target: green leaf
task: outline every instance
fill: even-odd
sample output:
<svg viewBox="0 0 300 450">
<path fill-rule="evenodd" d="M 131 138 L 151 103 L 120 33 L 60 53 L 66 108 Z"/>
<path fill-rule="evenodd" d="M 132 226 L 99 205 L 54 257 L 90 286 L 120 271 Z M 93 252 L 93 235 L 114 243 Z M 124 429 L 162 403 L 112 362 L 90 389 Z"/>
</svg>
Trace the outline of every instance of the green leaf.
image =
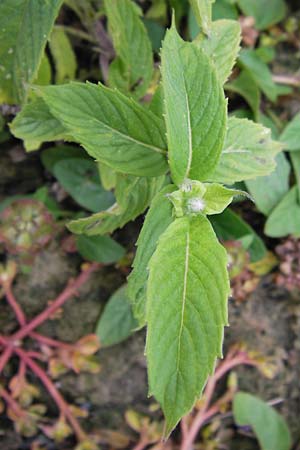
<svg viewBox="0 0 300 450">
<path fill-rule="evenodd" d="M 142 20 L 147 30 L 149 38 L 151 42 L 152 46 L 152 50 L 155 52 L 159 52 L 160 48 L 161 48 L 161 44 L 165 34 L 165 28 L 161 25 L 155 21 L 147 18 L 147 19 Z M 148 12 L 147 15 L 148 17 Z"/>
<path fill-rule="evenodd" d="M 239 15 L 235 3 L 230 0 L 217 0 L 213 5 L 213 20 L 226 19 L 228 19 L 237 20 Z"/>
<path fill-rule="evenodd" d="M 101 85 L 73 83 L 67 85 L 46 87 L 41 89 L 41 94 L 54 116 L 64 125 L 75 140 L 83 145 L 89 154 L 97 160 L 101 161 L 117 171 L 139 176 L 159 176 L 167 171 L 166 146 L 163 121 L 137 103 L 118 92 L 109 89 Z"/>
<path fill-rule="evenodd" d="M 227 324 L 227 298 L 229 294 L 229 284 L 227 270 L 227 255 L 225 249 L 220 245 L 208 220 L 203 216 L 178 218 L 169 226 L 160 239 L 156 250 L 150 261 L 150 268 L 147 292 L 147 337 L 146 350 L 150 391 L 160 403 L 166 417 L 166 435 L 170 433 L 182 416 L 189 412 L 199 397 L 208 377 L 213 371 L 216 358 L 222 355 L 223 327 Z"/>
<path fill-rule="evenodd" d="M 108 166 L 104 164 L 99 162 L 98 165 L 98 169 L 102 185 L 103 185 L 104 189 L 109 190 L 115 188 L 117 180 L 117 173 L 112 169 Z"/>
<path fill-rule="evenodd" d="M 220 80 L 223 85 L 230 75 L 238 54 L 240 48 L 241 32 L 239 22 L 231 20 L 227 20 L 219 20 L 212 23 L 210 35 L 207 37 L 202 35 L 197 39 L 196 44 L 200 46 L 203 51 L 210 57 L 213 62 Z"/>
<path fill-rule="evenodd" d="M 220 215 L 210 216 L 210 220 L 219 239 L 223 241 L 234 240 L 241 240 L 244 249 L 249 251 L 251 260 L 252 263 L 261 260 L 266 254 L 267 250 L 262 240 L 248 224 L 239 216 L 230 209 L 228 208 Z M 251 239 L 248 239 L 250 235 Z"/>
<path fill-rule="evenodd" d="M 10 126 L 11 131 L 14 136 L 24 141 L 24 145 L 27 151 L 38 150 L 42 143 L 46 142 L 50 142 L 63 139 L 67 139 L 68 134 L 66 129 L 57 118 L 52 115 L 48 107 L 42 98 L 38 97 L 34 97 L 32 100 L 25 104 L 21 111 L 12 122 Z"/>
<path fill-rule="evenodd" d="M 208 56 L 199 48 L 195 44 L 182 41 L 173 25 L 166 35 L 162 50 L 162 75 L 165 104 L 165 115 L 167 132 L 169 164 L 174 182 L 179 185 L 187 178 L 205 181 L 213 171 L 219 159 L 226 131 L 227 105 L 220 82 Z"/>
<path fill-rule="evenodd" d="M 36 78 L 40 62 L 43 55 L 45 46 L 61 4 L 61 0 L 24 0 L 1 0 L 0 7 L 0 40 L 1 44 L 0 55 L 0 103 L 7 103 L 12 104 L 24 101 L 28 85 Z"/>
<path fill-rule="evenodd" d="M 117 175 L 117 181 L 115 193 L 117 201 L 112 207 L 107 210 L 93 215 L 89 217 L 71 221 L 67 227 L 74 233 L 79 234 L 83 233 L 89 235 L 105 234 L 113 232 L 118 228 L 122 228 L 127 223 L 131 221 L 144 212 L 151 202 L 152 199 L 161 188 L 165 179 L 164 177 L 150 178 L 138 178 L 130 176 Z"/>
<path fill-rule="evenodd" d="M 255 17 L 255 25 L 257 29 L 262 30 L 267 28 L 277 23 L 282 20 L 285 16 L 286 12 L 286 6 L 284 0 L 237 0 L 237 4 L 245 15 Z"/>
<path fill-rule="evenodd" d="M 210 36 L 211 31 L 212 19 L 212 3 L 216 2 L 214 1 L 216 0 L 190 0 L 190 3 L 192 7 L 195 17 L 199 26 L 207 36 Z"/>
<path fill-rule="evenodd" d="M 300 152 L 292 152 L 290 155 L 295 176 L 298 188 L 298 198 L 300 204 Z"/>
<path fill-rule="evenodd" d="M 272 140 L 271 135 L 271 131 L 260 124 L 255 123 L 246 119 L 240 119 L 232 117 L 228 122 L 228 130 L 224 146 L 219 163 L 214 172 L 210 177 L 211 181 L 229 184 L 232 184 L 238 181 L 243 181 L 270 174 L 275 169 L 275 157 L 278 152 L 282 150 L 282 145 L 278 142 Z"/>
<path fill-rule="evenodd" d="M 239 76 L 231 82 L 226 84 L 225 89 L 238 94 L 244 98 L 252 110 L 255 118 L 258 119 L 259 110 L 260 106 L 261 96 L 259 88 L 251 74 L 248 70 L 242 70 Z"/>
<path fill-rule="evenodd" d="M 264 232 L 268 236 L 276 238 L 286 236 L 290 234 L 298 236 L 300 235 L 300 206 L 297 186 L 294 186 L 284 197 L 270 215 L 266 223 Z"/>
<path fill-rule="evenodd" d="M 104 309 L 96 328 L 96 333 L 100 341 L 101 347 L 107 347 L 121 342 L 129 337 L 134 331 L 137 325 L 137 323 L 133 316 L 130 304 L 127 297 L 127 285 L 124 285 L 116 291 L 110 298 Z"/>
<path fill-rule="evenodd" d="M 300 113 L 298 113 L 293 119 L 286 127 L 280 137 L 280 141 L 284 144 L 284 148 L 287 150 L 292 151 L 300 151 Z"/>
<path fill-rule="evenodd" d="M 114 197 L 111 192 L 104 190 L 100 182 L 97 166 L 95 162 L 90 159 L 67 158 L 56 163 L 53 168 L 54 175 L 62 186 L 73 198 L 78 204 L 92 212 L 97 212 L 109 208 L 114 202 Z"/>
<path fill-rule="evenodd" d="M 47 85 L 51 83 L 52 71 L 49 59 L 46 53 L 44 53 L 41 59 L 40 65 L 39 66 L 37 75 L 34 81 L 35 84 L 42 85 Z M 29 98 L 31 93 L 29 91 Z"/>
<path fill-rule="evenodd" d="M 89 261 L 95 261 L 100 263 L 109 264 L 119 261 L 125 254 L 125 249 L 118 243 L 108 236 L 89 236 L 81 235 L 76 237 L 76 243 L 77 249 L 83 258 Z"/>
<path fill-rule="evenodd" d="M 164 111 L 164 100 L 163 89 L 161 84 L 159 84 L 153 96 L 149 105 L 149 110 L 159 117 L 163 117 Z"/>
<path fill-rule="evenodd" d="M 284 153 L 279 153 L 276 157 L 276 168 L 269 176 L 256 178 L 257 179 L 246 181 L 246 186 L 258 209 L 266 215 L 269 215 L 272 210 L 278 204 L 288 191 L 289 189 L 290 165 L 285 156 Z"/>
<path fill-rule="evenodd" d="M 68 145 L 58 145 L 56 146 L 50 147 L 44 150 L 41 155 L 41 159 L 43 164 L 48 171 L 54 175 L 54 168 L 55 164 L 61 161 L 69 158 L 74 159 L 74 158 L 85 159 L 90 160 L 89 156 L 86 153 L 82 148 L 74 146 Z"/>
<path fill-rule="evenodd" d="M 241 426 L 251 426 L 253 429 L 259 441 L 262 450 L 290 450 L 292 442 L 290 433 L 287 425 L 283 417 L 276 412 L 276 410 L 260 399 L 247 393 L 239 392 L 234 396 L 233 407 L 233 412 L 236 423 Z"/>
<path fill-rule="evenodd" d="M 59 27 L 54 27 L 51 36 L 49 44 L 51 52 L 55 65 L 56 72 L 55 79 L 57 84 L 62 83 L 66 81 L 75 79 L 76 72 L 77 66 L 76 57 L 72 47 L 69 39 L 63 28 Z"/>
<path fill-rule="evenodd" d="M 278 90 L 277 85 L 273 81 L 271 72 L 267 64 L 262 61 L 259 57 L 254 50 L 248 49 L 243 49 L 240 53 L 239 58 L 239 62 L 243 68 L 248 70 L 252 77 L 254 81 L 257 85 L 268 98 L 269 99 L 274 102 L 277 100 Z"/>
<path fill-rule="evenodd" d="M 149 210 L 147 214 L 137 242 L 137 249 L 133 265 L 133 269 L 128 278 L 128 295 L 133 308 L 134 314 L 138 321 L 140 326 L 144 325 L 146 320 L 145 316 L 146 298 L 146 288 L 148 276 L 148 264 L 156 248 L 160 236 L 174 220 L 173 215 L 173 207 L 171 201 L 166 197 L 177 188 L 173 185 L 169 185 L 159 192 L 152 202 Z"/>
<path fill-rule="evenodd" d="M 137 97 L 142 97 L 146 92 L 151 80 L 153 71 L 153 60 L 151 43 L 146 29 L 140 17 L 141 12 L 135 3 L 130 0 L 104 0 L 106 14 L 108 19 L 109 32 L 112 38 L 117 57 L 117 63 L 113 63 L 113 70 L 118 69 L 121 79 L 121 83 L 117 81 L 120 79 L 113 74 L 112 78 L 109 70 L 109 84 L 113 87 L 119 88 L 125 93 L 129 93 Z"/>
<path fill-rule="evenodd" d="M 248 195 L 246 192 L 239 190 L 227 188 L 219 184 L 213 183 L 203 183 L 193 180 L 185 180 L 180 189 L 170 194 L 169 197 L 173 204 L 174 205 L 176 217 L 189 216 L 193 216 L 201 214 L 208 215 L 222 213 L 227 206 L 232 202 L 234 196 L 239 195 Z"/>
</svg>

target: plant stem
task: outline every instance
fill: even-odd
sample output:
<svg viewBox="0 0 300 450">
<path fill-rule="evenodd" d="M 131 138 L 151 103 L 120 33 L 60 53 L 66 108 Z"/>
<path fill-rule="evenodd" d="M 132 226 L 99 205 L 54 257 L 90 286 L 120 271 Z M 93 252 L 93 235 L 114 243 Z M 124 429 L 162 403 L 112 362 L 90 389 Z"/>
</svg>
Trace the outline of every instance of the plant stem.
<svg viewBox="0 0 300 450">
<path fill-rule="evenodd" d="M 54 312 L 58 309 L 69 299 L 74 296 L 79 288 L 89 279 L 90 275 L 102 266 L 98 263 L 91 263 L 89 267 L 82 271 L 80 275 L 64 289 L 64 291 L 55 299 L 51 305 L 39 314 L 33 319 L 29 322 L 22 326 L 19 331 L 12 335 L 11 340 L 18 340 L 22 339 L 29 334 L 36 328 L 49 319 Z"/>
<path fill-rule="evenodd" d="M 4 368 L 8 362 L 12 355 L 13 351 L 13 346 L 7 346 L 2 354 L 0 358 L 0 374 L 1 374 Z"/>
<path fill-rule="evenodd" d="M 26 322 L 26 318 L 24 313 L 22 309 L 16 300 L 11 288 L 11 283 L 7 283 L 3 285 L 5 294 L 9 304 L 13 310 L 20 325 L 24 326 Z"/>
<path fill-rule="evenodd" d="M 0 397 L 2 397 L 10 408 L 12 409 L 17 416 L 21 417 L 25 415 L 26 413 L 21 409 L 19 405 L 13 398 L 5 389 L 0 386 Z"/>
<path fill-rule="evenodd" d="M 25 351 L 19 348 L 15 348 L 14 351 L 20 358 L 32 371 L 40 380 L 44 385 L 47 390 L 53 399 L 56 403 L 61 413 L 69 422 L 73 429 L 79 441 L 84 441 L 86 438 L 86 434 L 82 429 L 80 425 L 62 396 L 53 383 L 42 368 L 31 359 Z"/>
<path fill-rule="evenodd" d="M 214 394 L 217 382 L 228 372 L 235 367 L 242 364 L 251 365 L 255 366 L 257 364 L 249 358 L 245 352 L 240 352 L 236 354 L 230 353 L 227 357 L 218 367 L 214 375 L 210 377 L 207 383 L 204 394 L 204 403 L 203 405 L 196 415 L 189 429 L 184 432 L 180 450 L 191 450 L 194 442 L 200 429 L 206 421 L 219 412 L 219 406 L 217 402 L 209 408 L 210 403 Z"/>
</svg>

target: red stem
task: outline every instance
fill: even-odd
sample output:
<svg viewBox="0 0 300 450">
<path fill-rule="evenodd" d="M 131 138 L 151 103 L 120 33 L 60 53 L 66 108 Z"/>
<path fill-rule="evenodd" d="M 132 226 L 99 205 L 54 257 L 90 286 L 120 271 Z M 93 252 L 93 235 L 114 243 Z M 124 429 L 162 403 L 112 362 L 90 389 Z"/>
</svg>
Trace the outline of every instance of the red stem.
<svg viewBox="0 0 300 450">
<path fill-rule="evenodd" d="M 13 351 L 13 346 L 7 346 L 2 354 L 0 358 L 0 374 L 1 374 L 4 368 L 8 362 L 12 355 Z"/>
<path fill-rule="evenodd" d="M 75 345 L 70 344 L 62 342 L 56 340 L 40 334 L 35 332 L 31 332 L 29 336 L 33 338 L 41 344 L 43 344 L 50 347 L 60 348 L 72 351 L 77 350 Z"/>
<path fill-rule="evenodd" d="M 0 395 L 5 401 L 9 407 L 13 410 L 16 415 L 20 417 L 25 416 L 26 413 L 21 409 L 19 405 L 13 398 L 5 389 L 0 386 Z"/>
<path fill-rule="evenodd" d="M 74 296 L 79 288 L 89 279 L 90 275 L 94 272 L 100 267 L 100 263 L 91 263 L 87 269 L 83 270 L 79 276 L 71 283 L 67 286 L 61 294 L 55 299 L 51 305 L 39 314 L 33 319 L 29 322 L 22 326 L 19 331 L 12 335 L 11 340 L 18 340 L 22 339 L 29 334 L 36 328 L 50 318 L 53 313 L 63 305 L 70 297 Z"/>
<path fill-rule="evenodd" d="M 53 383 L 41 367 L 37 364 L 29 357 L 27 353 L 19 348 L 15 348 L 14 351 L 20 358 L 32 371 L 40 380 L 44 385 L 47 390 L 53 399 L 56 403 L 62 415 L 68 420 L 70 424 L 73 428 L 79 441 L 82 441 L 86 439 L 86 434 L 82 429 L 79 423 L 72 413 L 68 405 L 62 396 Z"/>
<path fill-rule="evenodd" d="M 256 365 L 255 361 L 250 360 L 246 353 L 239 353 L 236 355 L 231 355 L 224 360 L 219 366 L 213 376 L 209 378 L 205 389 L 204 396 L 205 401 L 203 405 L 196 415 L 189 430 L 185 434 L 183 437 L 180 450 L 191 450 L 194 442 L 200 429 L 206 421 L 219 412 L 219 407 L 216 403 L 209 408 L 209 405 L 212 399 L 217 382 L 229 371 L 240 364 L 252 365 Z"/>
<path fill-rule="evenodd" d="M 4 288 L 5 294 L 9 304 L 13 310 L 20 325 L 24 326 L 26 322 L 26 318 L 24 313 L 22 309 L 18 303 L 17 302 L 12 291 L 10 282 L 8 283 L 3 286 Z"/>
</svg>

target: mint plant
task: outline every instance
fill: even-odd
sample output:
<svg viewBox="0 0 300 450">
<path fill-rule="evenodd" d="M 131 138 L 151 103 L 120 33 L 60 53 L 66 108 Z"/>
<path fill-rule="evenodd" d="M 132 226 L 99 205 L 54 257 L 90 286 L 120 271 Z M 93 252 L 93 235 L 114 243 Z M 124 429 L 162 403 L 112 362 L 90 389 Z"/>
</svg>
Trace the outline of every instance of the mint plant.
<svg viewBox="0 0 300 450">
<path fill-rule="evenodd" d="M 213 373 L 217 358 L 222 356 L 224 328 L 228 323 L 227 302 L 230 291 L 226 251 L 217 238 L 212 224 L 216 216 L 226 209 L 235 196 L 248 195 L 234 187 L 234 183 L 270 174 L 275 167 L 275 158 L 283 145 L 272 140 L 270 130 L 249 120 L 229 117 L 223 87 L 229 76 L 239 51 L 240 31 L 238 23 L 233 20 L 212 21 L 211 0 L 190 0 L 201 31 L 193 42 L 184 41 L 177 32 L 175 18 L 164 39 L 161 52 L 161 83 L 150 106 L 139 100 L 152 88 L 153 64 L 151 45 L 140 16 L 140 9 L 130 0 L 104 2 L 110 32 L 117 56 L 109 66 L 108 85 L 76 82 L 53 86 L 36 86 L 32 98 L 12 123 L 11 129 L 15 136 L 25 139 L 30 150 L 42 143 L 60 138 L 78 143 L 97 161 L 104 186 L 114 190 L 115 203 L 106 210 L 69 222 L 68 227 L 73 233 L 91 236 L 111 233 L 143 213 L 149 207 L 137 244 L 137 252 L 128 281 L 128 295 L 139 327 L 147 326 L 146 354 L 148 363 L 149 391 L 160 403 L 166 418 L 165 435 L 169 434 L 184 414 L 189 412 L 201 394 L 209 375 Z"/>
</svg>

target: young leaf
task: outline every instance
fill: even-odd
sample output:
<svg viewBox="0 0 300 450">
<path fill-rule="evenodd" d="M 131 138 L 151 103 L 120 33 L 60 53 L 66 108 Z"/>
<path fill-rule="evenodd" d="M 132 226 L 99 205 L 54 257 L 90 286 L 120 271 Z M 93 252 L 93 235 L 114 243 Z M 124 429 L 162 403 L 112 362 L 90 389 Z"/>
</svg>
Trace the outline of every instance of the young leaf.
<svg viewBox="0 0 300 450">
<path fill-rule="evenodd" d="M 286 6 L 284 0 L 237 0 L 237 4 L 245 15 L 251 16 L 255 18 L 255 27 L 260 30 L 267 28 L 277 23 L 282 20 L 285 16 L 286 10 Z"/>
<path fill-rule="evenodd" d="M 166 177 L 148 178 L 138 178 L 130 176 L 117 175 L 117 181 L 115 193 L 117 201 L 112 207 L 105 211 L 100 212 L 89 217 L 71 221 L 67 227 L 74 233 L 79 234 L 83 233 L 89 235 L 105 234 L 110 233 L 118 228 L 122 228 L 125 224 L 142 214 L 149 205 L 152 199 L 161 188 Z"/>
<path fill-rule="evenodd" d="M 141 12 L 135 3 L 130 0 L 105 0 L 104 3 L 107 17 L 109 29 L 117 56 L 117 60 L 112 63 L 109 73 L 109 84 L 113 87 L 119 88 L 125 93 L 129 93 L 139 98 L 143 96 L 146 92 L 152 77 L 153 69 L 152 47 L 145 27 L 140 17 Z M 119 76 L 114 76 L 117 69 Z M 117 81 L 121 78 L 121 82 Z"/>
<path fill-rule="evenodd" d="M 172 185 L 168 185 L 159 192 L 152 202 L 149 210 L 147 214 L 137 242 L 137 250 L 133 264 L 133 269 L 128 278 L 128 295 L 133 308 L 134 314 L 138 321 L 140 326 L 144 326 L 146 319 L 145 315 L 146 299 L 146 287 L 148 276 L 148 264 L 156 248 L 158 240 L 161 235 L 173 221 L 173 207 L 171 201 L 166 197 L 177 188 Z"/>
<path fill-rule="evenodd" d="M 185 180 L 180 189 L 170 194 L 169 197 L 173 204 L 175 209 L 175 213 L 177 217 L 188 216 L 194 216 L 200 214 L 209 215 L 222 213 L 227 206 L 232 202 L 234 196 L 239 195 L 248 195 L 246 192 L 234 189 L 230 189 L 215 183 L 203 183 L 193 180 Z"/>
<path fill-rule="evenodd" d="M 43 142 L 49 142 L 64 139 L 68 139 L 68 134 L 66 129 L 57 118 L 52 115 L 48 107 L 42 98 L 38 97 L 34 97 L 32 100 L 26 103 L 19 114 L 15 118 L 10 125 L 11 132 L 16 137 L 24 141 L 24 145 L 27 151 L 38 150 Z"/>
<path fill-rule="evenodd" d="M 219 20 L 212 23 L 210 35 L 207 37 L 202 35 L 197 39 L 196 44 L 200 46 L 203 51 L 212 59 L 221 83 L 224 84 L 230 75 L 238 54 L 240 48 L 241 32 L 240 26 L 237 21 L 229 20 Z"/>
<path fill-rule="evenodd" d="M 76 72 L 77 66 L 76 57 L 72 47 L 69 39 L 63 28 L 58 27 L 54 27 L 50 39 L 49 44 L 52 56 L 54 60 L 56 73 L 55 78 L 57 84 L 62 83 L 66 81 L 75 79 Z"/>
<path fill-rule="evenodd" d="M 292 152 L 290 155 L 293 169 L 294 171 L 296 181 L 298 188 L 298 195 L 299 205 L 300 203 L 300 152 Z"/>
<path fill-rule="evenodd" d="M 289 189 L 290 165 L 285 156 L 284 153 L 279 153 L 276 157 L 276 169 L 269 175 L 264 177 L 260 177 L 253 180 L 247 180 L 246 183 L 247 188 L 257 207 L 260 211 L 266 215 L 269 215 L 272 210 L 278 204 L 288 191 Z"/>
<path fill-rule="evenodd" d="M 179 36 L 173 24 L 171 29 L 167 31 L 162 50 L 162 75 L 165 104 L 165 114 L 169 154 L 169 160 L 172 177 L 175 183 L 179 185 L 187 178 L 203 181 L 207 180 L 217 164 L 222 148 L 226 130 L 227 106 L 221 84 L 208 56 L 198 47 L 193 43 L 184 42 Z"/>
<path fill-rule="evenodd" d="M 235 421 L 239 426 L 251 426 L 257 436 L 262 450 L 289 450 L 291 447 L 291 436 L 287 425 L 282 416 L 277 413 L 276 410 L 260 399 L 247 393 L 239 392 L 234 396 L 233 410 Z"/>
<path fill-rule="evenodd" d="M 104 310 L 97 325 L 96 333 L 100 341 L 101 347 L 107 347 L 121 342 L 129 337 L 137 326 L 138 325 L 132 314 L 131 307 L 127 295 L 127 285 L 123 285 L 112 295 L 105 306 Z"/>
<path fill-rule="evenodd" d="M 59 10 L 62 0 L 25 0 L 1 0 L 0 5 L 0 40 L 1 44 L 0 55 L 0 103 L 7 103 L 12 104 L 22 102 L 25 97 L 25 92 L 28 86 L 36 77 L 39 65 L 44 52 L 45 46 L 52 27 Z"/>
<path fill-rule="evenodd" d="M 262 240 L 250 226 L 239 216 L 228 207 L 223 213 L 213 216 L 209 218 L 218 237 L 221 241 L 236 240 L 241 241 L 244 249 L 249 251 L 251 262 L 256 262 L 265 257 L 267 250 Z"/>
<path fill-rule="evenodd" d="M 76 237 L 76 243 L 77 249 L 83 258 L 89 261 L 94 261 L 106 264 L 110 264 L 119 261 L 123 257 L 125 253 L 125 249 L 118 243 L 108 236 L 89 236 L 81 235 Z"/>
<path fill-rule="evenodd" d="M 147 341 L 146 346 L 150 391 L 160 403 L 166 417 L 166 434 L 170 433 L 182 416 L 189 412 L 200 395 L 208 377 L 213 371 L 216 358 L 222 355 L 223 328 L 227 323 L 227 298 L 229 294 L 229 284 L 227 270 L 227 255 L 225 249 L 220 245 L 208 220 L 203 216 L 178 218 L 169 226 L 160 239 L 156 250 L 150 261 L 150 268 L 147 291 Z"/>
<path fill-rule="evenodd" d="M 224 146 L 219 163 L 214 172 L 210 177 L 211 181 L 229 184 L 262 176 L 267 175 L 275 168 L 275 157 L 278 152 L 282 150 L 282 144 L 272 140 L 270 130 L 261 125 L 245 119 L 233 118 L 228 119 L 228 128 Z"/>
<path fill-rule="evenodd" d="M 96 212 L 104 210 L 110 207 L 114 202 L 114 197 L 112 192 L 104 190 L 100 182 L 99 176 L 96 164 L 92 159 L 67 158 L 56 163 L 53 168 L 53 173 L 61 185 L 74 199 L 78 204 L 92 212 Z"/>
<path fill-rule="evenodd" d="M 293 119 L 286 127 L 280 137 L 280 140 L 283 144 L 285 149 L 291 151 L 300 151 L 300 113 L 298 113 Z"/>
<path fill-rule="evenodd" d="M 200 27 L 207 36 L 210 36 L 211 31 L 212 19 L 212 3 L 216 2 L 214 0 L 190 0 L 191 5 L 196 19 Z"/>
<path fill-rule="evenodd" d="M 268 236 L 276 238 L 286 236 L 290 234 L 298 236 L 300 235 L 300 206 L 297 186 L 294 186 L 284 197 L 281 201 L 272 212 L 268 218 L 266 223 L 264 232 Z"/>
<path fill-rule="evenodd" d="M 96 159 L 106 164 L 117 171 L 139 176 L 159 176 L 167 171 L 166 146 L 163 121 L 137 103 L 118 92 L 100 85 L 77 83 L 72 83 L 67 85 L 46 87 L 41 89 L 41 94 L 54 116 L 64 125 L 75 140 L 82 144 L 89 154 Z"/>
</svg>

